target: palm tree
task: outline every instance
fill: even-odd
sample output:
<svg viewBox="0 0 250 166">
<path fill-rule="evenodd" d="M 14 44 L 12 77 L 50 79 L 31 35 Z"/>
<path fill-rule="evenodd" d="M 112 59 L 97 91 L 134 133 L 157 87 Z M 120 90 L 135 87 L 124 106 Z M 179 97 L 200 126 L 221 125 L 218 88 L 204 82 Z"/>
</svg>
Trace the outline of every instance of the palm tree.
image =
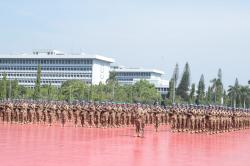
<svg viewBox="0 0 250 166">
<path fill-rule="evenodd" d="M 235 84 L 234 86 L 230 85 L 228 90 L 228 94 L 233 102 L 233 106 L 236 107 L 237 103 L 237 99 L 239 99 L 241 91 L 240 92 L 240 87 L 238 81 L 238 80 L 236 77 Z"/>
<path fill-rule="evenodd" d="M 112 94 L 112 100 L 114 100 L 115 92 L 115 88 L 118 84 L 118 82 L 116 78 L 116 73 L 114 72 L 110 72 L 109 78 L 106 80 L 107 85 L 111 88 Z"/>
<path fill-rule="evenodd" d="M 241 86 L 240 88 L 241 96 L 241 100 L 243 101 L 243 105 L 245 109 L 246 107 L 246 100 L 249 98 L 250 94 L 250 88 L 247 86 Z"/>
</svg>

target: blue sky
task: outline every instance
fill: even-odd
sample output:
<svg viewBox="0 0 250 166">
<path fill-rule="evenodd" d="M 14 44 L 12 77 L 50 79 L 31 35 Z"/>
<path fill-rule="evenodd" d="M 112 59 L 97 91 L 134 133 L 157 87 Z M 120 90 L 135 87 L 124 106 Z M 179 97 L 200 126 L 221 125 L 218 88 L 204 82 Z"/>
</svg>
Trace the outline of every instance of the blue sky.
<svg viewBox="0 0 250 166">
<path fill-rule="evenodd" d="M 192 82 L 197 82 L 203 73 L 207 83 L 217 75 L 218 68 L 222 68 L 223 74 L 223 80 L 226 85 L 233 84 L 237 76 L 241 84 L 246 84 L 250 77 L 250 1 L 244 0 L 211 0 L 207 1 L 195 0 L 190 1 L 186 0 L 177 0 L 173 1 L 167 0 L 128 0 L 124 1 L 114 0 L 44 0 L 37 1 L 31 0 L 11 0 L 0 2 L 0 53 L 29 52 L 37 48 L 53 48 L 69 52 L 79 52 L 80 50 L 87 53 L 95 53 L 114 58 L 121 65 L 134 67 L 135 66 L 160 69 L 166 72 L 166 77 L 170 79 L 175 63 L 179 63 L 181 70 L 187 60 L 190 64 L 191 68 Z"/>
</svg>

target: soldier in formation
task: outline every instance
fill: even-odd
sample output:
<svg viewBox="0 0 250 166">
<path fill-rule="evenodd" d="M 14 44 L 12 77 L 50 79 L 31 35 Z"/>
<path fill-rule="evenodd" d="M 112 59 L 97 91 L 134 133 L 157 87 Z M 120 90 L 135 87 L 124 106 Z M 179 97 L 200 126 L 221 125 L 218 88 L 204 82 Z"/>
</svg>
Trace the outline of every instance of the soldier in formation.
<svg viewBox="0 0 250 166">
<path fill-rule="evenodd" d="M 136 130 L 136 135 L 143 137 L 145 126 L 155 126 L 156 133 L 161 125 L 170 125 L 172 132 L 204 133 L 213 134 L 224 132 L 228 132 L 238 130 L 250 128 L 250 110 L 248 109 L 224 107 L 220 106 L 188 105 L 174 105 L 170 107 L 162 107 L 158 104 L 154 105 L 134 104 L 116 104 L 107 102 L 103 103 L 86 102 L 70 104 L 65 102 L 41 102 L 19 101 L 12 102 L 8 101 L 2 101 L 0 104 L 0 123 L 21 124 L 40 124 L 51 126 L 55 125 L 80 127 L 113 128 L 128 127 L 135 126 Z"/>
<path fill-rule="evenodd" d="M 213 105 L 208 106 L 200 105 L 201 106 L 195 105 L 174 105 L 169 111 L 170 118 L 171 124 L 171 128 L 173 132 L 181 132 L 198 133 L 202 133 L 213 134 L 233 131 L 237 130 L 248 129 L 250 126 L 250 109 L 234 108 L 219 106 L 211 106 Z"/>
<path fill-rule="evenodd" d="M 32 102 L 26 101 L 10 102 L 0 102 L 0 122 L 6 123 L 27 124 L 41 124 L 51 126 L 58 124 L 64 127 L 66 126 L 98 128 L 115 128 L 135 126 L 139 127 L 139 131 L 138 135 L 143 136 L 143 130 L 145 125 L 153 125 L 158 128 L 160 124 L 168 123 L 165 119 L 167 113 L 164 109 L 159 106 L 155 106 L 131 104 L 98 103 L 79 103 L 71 104 L 63 102 L 52 102 L 48 103 L 42 102 Z"/>
</svg>

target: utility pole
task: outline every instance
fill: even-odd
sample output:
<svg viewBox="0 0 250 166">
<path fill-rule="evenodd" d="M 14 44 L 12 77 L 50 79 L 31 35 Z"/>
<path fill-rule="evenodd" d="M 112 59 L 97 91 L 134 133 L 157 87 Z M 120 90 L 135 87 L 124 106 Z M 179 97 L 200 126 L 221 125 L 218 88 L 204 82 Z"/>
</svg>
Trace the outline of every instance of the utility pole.
<svg viewBox="0 0 250 166">
<path fill-rule="evenodd" d="M 12 95 L 11 92 L 12 94 L 12 89 L 11 80 L 8 82 L 10 82 L 9 89 L 9 99 L 12 99 Z"/>
<path fill-rule="evenodd" d="M 71 85 L 70 88 L 70 100 L 69 98 L 71 104 L 71 92 L 72 94 L 71 89 Z"/>
<path fill-rule="evenodd" d="M 114 93 L 115 89 L 114 91 L 115 87 L 115 84 L 113 82 L 112 89 L 112 99 L 114 102 L 114 97 L 115 91 Z"/>
<path fill-rule="evenodd" d="M 133 87 L 131 85 L 131 105 L 133 101 Z"/>
<path fill-rule="evenodd" d="M 173 96 L 172 103 L 175 103 L 175 79 L 174 77 L 173 84 Z"/>
</svg>

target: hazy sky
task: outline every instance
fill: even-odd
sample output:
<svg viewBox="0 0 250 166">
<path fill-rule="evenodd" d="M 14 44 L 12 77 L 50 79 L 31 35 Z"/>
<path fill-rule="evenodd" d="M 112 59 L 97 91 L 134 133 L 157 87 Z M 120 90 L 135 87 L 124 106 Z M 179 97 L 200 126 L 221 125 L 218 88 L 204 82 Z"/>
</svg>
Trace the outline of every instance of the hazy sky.
<svg viewBox="0 0 250 166">
<path fill-rule="evenodd" d="M 203 72 L 207 82 L 217 75 L 218 68 L 222 68 L 223 74 L 223 80 L 226 85 L 233 84 L 237 76 L 241 84 L 246 84 L 250 77 L 250 0 L 244 0 L 147 0 L 35 0 L 9 0 L 0 2 L 0 53 L 30 52 L 34 49 L 53 48 L 68 52 L 79 52 L 80 50 L 86 53 L 92 53 L 101 54 L 113 58 L 121 65 L 133 67 L 155 68 L 165 71 L 167 79 L 171 77 L 175 63 L 179 63 L 181 74 L 186 61 L 188 61 L 191 67 L 192 82 L 197 82 Z"/>
</svg>

